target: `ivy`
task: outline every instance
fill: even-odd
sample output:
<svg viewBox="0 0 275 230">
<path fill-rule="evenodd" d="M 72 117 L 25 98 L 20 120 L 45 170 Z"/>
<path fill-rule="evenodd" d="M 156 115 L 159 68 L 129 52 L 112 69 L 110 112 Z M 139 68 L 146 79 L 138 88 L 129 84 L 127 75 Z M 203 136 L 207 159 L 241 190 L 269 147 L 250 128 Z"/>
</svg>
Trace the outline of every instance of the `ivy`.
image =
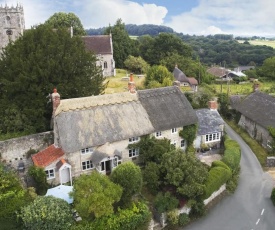
<svg viewBox="0 0 275 230">
<path fill-rule="evenodd" d="M 187 145 L 186 153 L 187 152 L 188 152 L 192 149 L 194 140 L 195 140 L 198 128 L 198 125 L 197 124 L 193 124 L 188 126 L 183 127 L 183 129 L 179 132 L 179 136 L 181 136 L 185 141 L 186 139 Z"/>
</svg>

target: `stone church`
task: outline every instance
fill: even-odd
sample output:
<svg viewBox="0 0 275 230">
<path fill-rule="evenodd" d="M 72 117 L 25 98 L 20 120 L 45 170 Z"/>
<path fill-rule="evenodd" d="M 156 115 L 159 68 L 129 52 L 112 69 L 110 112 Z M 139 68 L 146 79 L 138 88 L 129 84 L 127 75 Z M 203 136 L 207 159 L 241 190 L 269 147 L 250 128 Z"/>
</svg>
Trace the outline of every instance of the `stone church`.
<svg viewBox="0 0 275 230">
<path fill-rule="evenodd" d="M 14 41 L 22 34 L 23 34 L 25 28 L 25 24 L 23 6 L 19 4 L 18 3 L 15 7 L 13 6 L 10 7 L 6 5 L 4 6 L 0 5 L 0 53 L 2 49 L 2 48 L 6 46 L 9 42 L 10 41 Z"/>
</svg>

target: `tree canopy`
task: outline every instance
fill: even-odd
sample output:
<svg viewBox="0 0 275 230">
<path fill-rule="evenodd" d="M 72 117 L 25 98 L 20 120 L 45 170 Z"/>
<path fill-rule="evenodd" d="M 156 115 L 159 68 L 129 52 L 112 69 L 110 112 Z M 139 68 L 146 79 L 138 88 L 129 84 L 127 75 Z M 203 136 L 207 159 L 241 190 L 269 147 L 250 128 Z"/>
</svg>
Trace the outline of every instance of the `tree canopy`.
<svg viewBox="0 0 275 230">
<path fill-rule="evenodd" d="M 93 172 L 89 175 L 83 174 L 77 178 L 74 184 L 73 195 L 75 208 L 79 212 L 80 216 L 86 218 L 86 219 L 91 218 L 98 218 L 102 216 L 111 215 L 114 211 L 113 204 L 119 201 L 121 197 L 122 193 L 122 188 L 118 185 L 109 180 L 109 178 L 105 175 L 101 174 L 97 172 Z"/>
<path fill-rule="evenodd" d="M 72 224 L 73 220 L 72 215 L 69 204 L 65 201 L 59 198 L 56 198 L 52 196 L 39 196 L 30 204 L 22 208 L 21 212 L 18 216 L 22 219 L 25 229 L 34 230 L 40 229 L 42 230 L 46 230 L 50 229 L 55 230 L 62 230 L 69 229 Z"/>
<path fill-rule="evenodd" d="M 13 43 L 10 43 L 3 51 L 0 61 L 0 103 L 1 107 L 0 112 L 1 119 L 0 124 L 0 132 L 4 134 L 11 132 L 17 132 L 34 133 L 49 130 L 51 113 L 52 113 L 51 103 L 46 103 L 50 100 L 45 97 L 56 87 L 61 95 L 61 99 L 81 97 L 100 94 L 104 91 L 105 87 L 103 83 L 104 79 L 101 72 L 96 65 L 96 57 L 91 53 L 86 51 L 82 40 L 77 36 L 71 38 L 67 29 L 59 29 L 54 32 L 50 26 L 41 25 L 27 31 Z"/>
<path fill-rule="evenodd" d="M 174 80 L 174 79 L 173 75 L 169 72 L 165 66 L 159 66 L 155 65 L 147 69 L 146 76 L 144 84 L 146 88 L 154 88 L 167 86 L 171 86 Z"/>
<path fill-rule="evenodd" d="M 58 13 L 53 14 L 49 19 L 45 21 L 45 24 L 49 25 L 53 28 L 57 29 L 61 28 L 65 28 L 70 29 L 71 26 L 73 29 L 73 34 L 76 35 L 85 35 L 86 33 L 80 20 L 77 16 L 73 13 L 58 12 Z"/>
</svg>

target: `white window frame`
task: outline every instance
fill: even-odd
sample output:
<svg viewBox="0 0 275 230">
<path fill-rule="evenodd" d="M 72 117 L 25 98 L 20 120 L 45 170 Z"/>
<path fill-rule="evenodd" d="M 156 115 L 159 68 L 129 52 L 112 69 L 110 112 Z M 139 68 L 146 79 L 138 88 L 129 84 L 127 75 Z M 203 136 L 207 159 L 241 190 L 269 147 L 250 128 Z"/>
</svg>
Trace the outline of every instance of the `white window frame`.
<svg viewBox="0 0 275 230">
<path fill-rule="evenodd" d="M 220 133 L 213 133 L 211 134 L 206 134 L 205 137 L 205 143 L 215 142 L 216 141 L 220 141 L 221 136 Z"/>
<path fill-rule="evenodd" d="M 93 148 L 92 147 L 88 147 L 88 148 L 81 149 L 81 154 L 84 154 L 82 155 L 93 153 Z"/>
<path fill-rule="evenodd" d="M 267 140 L 267 146 L 268 148 L 272 148 L 271 143 L 271 141 Z"/>
<path fill-rule="evenodd" d="M 121 159 L 120 159 L 117 157 L 116 156 L 113 160 L 113 168 L 117 167 L 120 163 L 121 165 Z"/>
<path fill-rule="evenodd" d="M 55 170 L 56 169 L 53 168 L 45 170 L 46 175 L 47 179 L 48 180 L 56 178 L 55 177 Z"/>
<path fill-rule="evenodd" d="M 177 142 L 176 140 L 172 141 L 171 140 L 171 145 L 174 145 L 176 148 Z"/>
<path fill-rule="evenodd" d="M 172 135 L 173 134 L 177 133 L 177 128 L 172 128 L 171 131 Z"/>
<path fill-rule="evenodd" d="M 93 164 L 91 160 L 86 160 L 88 161 L 83 161 L 81 162 L 82 170 L 83 171 L 90 170 L 94 168 Z M 85 170 L 84 168 L 85 166 Z"/>
<path fill-rule="evenodd" d="M 133 137 L 129 138 L 129 143 L 135 143 L 139 141 L 139 137 Z"/>
<path fill-rule="evenodd" d="M 131 158 L 139 156 L 139 148 L 135 148 L 133 149 L 129 149 L 128 154 L 129 152 L 129 158 Z"/>
<path fill-rule="evenodd" d="M 155 133 L 155 137 L 161 137 L 162 136 L 162 132 L 160 131 L 159 131 Z"/>
<path fill-rule="evenodd" d="M 180 143 L 180 147 L 183 148 L 185 147 L 185 140 L 183 139 L 181 139 Z"/>
</svg>

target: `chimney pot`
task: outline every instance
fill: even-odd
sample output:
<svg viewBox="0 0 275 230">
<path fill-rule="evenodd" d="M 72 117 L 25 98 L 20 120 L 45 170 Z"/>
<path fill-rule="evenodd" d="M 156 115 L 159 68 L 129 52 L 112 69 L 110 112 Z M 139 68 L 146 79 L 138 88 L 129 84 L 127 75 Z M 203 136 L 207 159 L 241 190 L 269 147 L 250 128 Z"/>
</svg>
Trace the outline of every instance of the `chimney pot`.
<svg viewBox="0 0 275 230">
<path fill-rule="evenodd" d="M 217 110 L 218 107 L 217 102 L 218 101 L 209 101 L 208 104 L 210 110 Z"/>
</svg>

